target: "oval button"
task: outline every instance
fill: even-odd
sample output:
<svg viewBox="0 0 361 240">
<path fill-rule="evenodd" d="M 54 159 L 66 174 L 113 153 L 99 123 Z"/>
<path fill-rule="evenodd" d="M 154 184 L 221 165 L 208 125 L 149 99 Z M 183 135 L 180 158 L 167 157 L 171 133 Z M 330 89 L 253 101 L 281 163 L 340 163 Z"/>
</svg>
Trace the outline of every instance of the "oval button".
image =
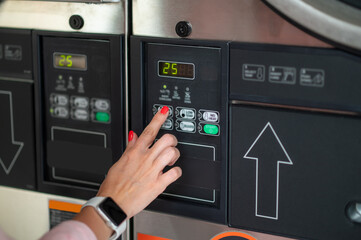
<svg viewBox="0 0 361 240">
<path fill-rule="evenodd" d="M 88 111 L 84 109 L 76 109 L 74 112 L 74 119 L 79 120 L 88 120 L 89 116 Z"/>
<path fill-rule="evenodd" d="M 194 132 L 195 130 L 195 124 L 192 122 L 187 122 L 184 121 L 180 122 L 180 129 L 183 131 L 190 132 Z"/>
<path fill-rule="evenodd" d="M 213 122 L 217 122 L 218 120 L 218 114 L 215 112 L 207 111 L 203 113 L 203 119 L 206 121 Z"/>
<path fill-rule="evenodd" d="M 106 111 L 108 111 L 110 107 L 110 105 L 108 101 L 109 100 L 101 99 L 97 99 L 95 102 L 95 108 L 99 110 Z"/>
<path fill-rule="evenodd" d="M 218 134 L 219 130 L 218 126 L 209 124 L 205 124 L 203 128 L 205 133 L 207 134 L 214 135 Z"/>
</svg>

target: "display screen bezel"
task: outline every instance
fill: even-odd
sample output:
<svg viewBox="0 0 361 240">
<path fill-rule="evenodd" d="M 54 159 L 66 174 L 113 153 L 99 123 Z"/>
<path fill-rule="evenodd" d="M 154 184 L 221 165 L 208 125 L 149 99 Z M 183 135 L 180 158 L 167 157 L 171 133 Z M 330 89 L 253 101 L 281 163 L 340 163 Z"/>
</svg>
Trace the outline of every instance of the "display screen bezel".
<svg viewBox="0 0 361 240">
<path fill-rule="evenodd" d="M 108 218 L 115 226 L 119 226 L 122 222 L 126 220 L 127 216 L 124 212 L 117 204 L 112 198 L 108 197 L 102 202 L 98 206 Z"/>
<path fill-rule="evenodd" d="M 87 68 L 88 66 L 87 55 L 83 54 L 63 53 L 65 52 L 53 52 L 53 59 L 52 57 L 53 63 L 53 67 L 57 69 L 75 70 L 80 71 L 85 71 L 89 70 Z M 55 56 L 57 55 L 67 55 L 83 57 L 85 58 L 85 68 L 68 67 L 64 66 L 64 67 L 56 65 Z"/>
<path fill-rule="evenodd" d="M 196 71 L 195 65 L 194 63 L 184 62 L 171 61 L 165 60 L 158 60 L 157 65 L 157 72 L 159 77 L 172 78 L 188 80 L 194 80 L 195 78 L 195 69 Z M 161 62 L 173 63 L 180 64 L 186 64 L 193 65 L 193 78 L 183 77 L 167 75 L 162 75 L 159 73 L 160 69 L 159 64 Z"/>
</svg>

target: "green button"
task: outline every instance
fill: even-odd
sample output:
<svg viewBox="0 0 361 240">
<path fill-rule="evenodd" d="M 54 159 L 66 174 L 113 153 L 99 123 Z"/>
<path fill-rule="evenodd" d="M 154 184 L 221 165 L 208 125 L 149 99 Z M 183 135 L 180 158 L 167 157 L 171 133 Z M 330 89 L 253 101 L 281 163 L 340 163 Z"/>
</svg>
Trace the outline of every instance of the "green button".
<svg viewBox="0 0 361 240">
<path fill-rule="evenodd" d="M 214 125 L 206 124 L 203 128 L 205 133 L 214 135 L 218 134 L 219 130 L 218 126 Z"/>
<path fill-rule="evenodd" d="M 110 118 L 109 114 L 105 112 L 97 112 L 95 116 L 96 120 L 100 122 L 109 122 Z"/>
</svg>

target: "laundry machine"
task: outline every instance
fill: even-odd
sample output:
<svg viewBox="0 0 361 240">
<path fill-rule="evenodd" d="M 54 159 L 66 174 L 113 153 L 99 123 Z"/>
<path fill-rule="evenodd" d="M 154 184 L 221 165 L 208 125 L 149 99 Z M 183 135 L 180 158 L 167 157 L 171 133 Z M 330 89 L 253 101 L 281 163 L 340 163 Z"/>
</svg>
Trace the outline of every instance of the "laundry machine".
<svg viewBox="0 0 361 240">
<path fill-rule="evenodd" d="M 238 0 L 214 1 L 152 1 L 132 0 L 132 34 L 130 44 L 130 63 L 131 129 L 140 132 L 160 107 L 166 105 L 171 109 L 170 115 L 162 128 L 158 137 L 168 132 L 177 136 L 181 156 L 177 163 L 183 170 L 183 176 L 168 188 L 141 214 L 134 218 L 134 239 L 147 239 L 150 235 L 162 239 L 209 239 L 221 232 L 240 232 L 246 235 L 228 235 L 242 239 L 268 239 L 280 237 L 302 239 L 357 239 L 361 236 L 360 219 L 360 141 L 360 97 L 358 84 L 361 74 L 360 41 L 361 23 L 359 6 L 351 1 L 242 1 Z"/>
<path fill-rule="evenodd" d="M 73 217 L 75 213 L 53 207 L 52 200 L 79 205 L 87 199 L 95 195 L 110 166 L 119 159 L 125 147 L 125 140 L 127 135 L 126 96 L 126 33 L 128 26 L 127 15 L 128 1 L 0 1 L 0 91 L 2 99 L 0 105 L 4 115 L 1 125 L 1 165 L 0 176 L 2 212 L 6 213 L 6 218 L 0 218 L 1 227 L 11 236 L 17 239 L 37 239 L 51 227 L 62 221 Z M 31 226 L 24 231 L 15 231 L 18 225 Z M 26 203 L 16 199 L 25 198 Z M 35 219 L 40 224 L 34 226 Z"/>
</svg>

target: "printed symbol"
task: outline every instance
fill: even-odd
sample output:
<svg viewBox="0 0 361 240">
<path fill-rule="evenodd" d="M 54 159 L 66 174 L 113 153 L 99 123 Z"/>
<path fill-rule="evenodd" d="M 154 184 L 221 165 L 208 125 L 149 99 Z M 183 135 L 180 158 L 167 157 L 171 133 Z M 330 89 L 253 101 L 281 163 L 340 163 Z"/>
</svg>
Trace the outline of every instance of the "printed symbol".
<svg viewBox="0 0 361 240">
<path fill-rule="evenodd" d="M 58 78 L 56 80 L 56 85 L 55 90 L 62 91 L 66 91 L 65 84 L 66 84 L 64 79 L 62 75 L 58 75 Z"/>
<path fill-rule="evenodd" d="M 14 136 L 14 127 L 13 110 L 12 93 L 7 91 L 0 91 L 0 110 L 3 114 L 0 120 L 0 140 L 1 144 L 0 153 L 0 164 L 4 170 L 7 175 L 10 173 L 17 160 L 24 145 L 24 142 L 15 141 Z"/>
<path fill-rule="evenodd" d="M 173 99 L 180 100 L 180 96 L 178 92 L 178 88 L 179 87 L 175 86 L 173 92 L 172 100 Z"/>
<path fill-rule="evenodd" d="M 78 91 L 80 93 L 84 93 L 85 92 L 84 87 L 83 78 L 81 77 L 79 78 Z"/>
<path fill-rule="evenodd" d="M 269 82 L 273 83 L 290 84 L 295 84 L 296 82 L 296 69 L 291 67 L 282 67 L 270 66 L 269 71 Z"/>
<path fill-rule="evenodd" d="M 186 91 L 185 94 L 184 99 L 184 103 L 191 103 L 191 92 Z"/>
<path fill-rule="evenodd" d="M 243 157 L 243 158 L 257 161 L 256 162 L 256 174 L 255 207 L 255 216 L 265 218 L 276 220 L 278 219 L 279 199 L 279 186 L 280 164 L 293 165 L 293 163 L 276 133 L 269 121 Z"/>
<path fill-rule="evenodd" d="M 257 79 L 262 79 L 264 74 L 263 75 L 263 71 L 262 68 L 258 68 L 257 71 Z"/>
<path fill-rule="evenodd" d="M 243 80 L 254 81 L 262 81 L 262 83 L 265 79 L 265 66 L 261 65 L 249 64 L 243 64 L 243 68 L 242 77 Z"/>
<path fill-rule="evenodd" d="M 75 88 L 73 81 L 73 79 L 71 78 L 69 78 L 68 85 L 67 84 L 67 89 L 69 89 L 74 90 Z"/>
<path fill-rule="evenodd" d="M 5 57 L 6 60 L 21 61 L 22 59 L 22 47 L 19 45 L 5 45 L 4 53 Z"/>
<path fill-rule="evenodd" d="M 318 87 L 323 87 L 325 83 L 325 74 L 324 70 L 320 69 L 307 69 L 303 68 L 300 72 L 300 82 L 301 86 Z"/>
</svg>

